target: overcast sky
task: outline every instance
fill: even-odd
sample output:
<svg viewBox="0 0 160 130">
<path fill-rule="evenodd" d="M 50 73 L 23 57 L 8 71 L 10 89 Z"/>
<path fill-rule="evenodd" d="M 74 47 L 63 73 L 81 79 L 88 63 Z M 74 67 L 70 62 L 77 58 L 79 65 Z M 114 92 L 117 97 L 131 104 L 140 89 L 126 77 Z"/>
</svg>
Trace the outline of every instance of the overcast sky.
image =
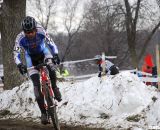
<svg viewBox="0 0 160 130">
<path fill-rule="evenodd" d="M 55 16 L 51 16 L 55 19 L 56 26 L 58 27 L 58 32 L 63 32 L 64 30 L 63 22 L 64 18 L 64 16 L 65 12 L 63 12 L 64 4 L 65 3 L 61 0 L 59 0 L 57 3 L 56 8 L 57 12 Z M 154 14 L 155 12 L 154 16 L 150 17 L 149 15 L 149 19 L 154 19 L 156 24 L 156 21 L 159 16 L 159 13 L 156 12 L 159 12 L 159 9 L 157 5 L 156 0 L 143 0 L 146 1 L 144 2 L 149 4 L 147 8 L 145 9 L 149 8 L 147 9 L 153 9 Z M 32 16 L 36 18 L 37 14 L 38 13 L 34 10 L 32 9 L 35 9 L 35 5 L 32 3 L 35 1 L 27 0 L 27 15 L 28 15 Z M 86 1 L 87 2 L 91 0 L 81 0 L 80 3 L 75 20 L 75 24 L 74 25 L 76 26 L 78 22 L 79 18 L 80 18 L 83 11 L 83 5 Z M 153 24 L 154 27 L 154 24 L 149 22 L 146 23 L 148 24 L 143 24 L 144 27 L 151 26 Z M 137 1 L 138 0 L 129 0 L 129 1 L 131 5 Z M 123 2 L 124 4 L 124 0 L 114 0 L 114 2 L 119 1 Z M 148 10 L 144 10 L 144 12 L 148 13 Z M 41 0 L 44 2 L 47 2 L 45 1 Z M 110 2 L 110 0 L 107 1 Z M 29 2 L 30 1 L 32 2 Z M 71 4 L 71 1 L 70 2 Z"/>
<path fill-rule="evenodd" d="M 59 0 L 56 4 L 56 15 L 51 17 L 54 17 L 56 25 L 57 27 L 58 25 L 58 31 L 62 31 L 63 33 L 64 29 L 63 24 L 64 14 L 65 14 L 63 10 L 64 10 L 64 2 L 61 0 Z M 34 1 L 27 0 L 27 13 L 26 13 L 27 15 L 32 16 L 36 18 L 37 14 L 37 12 L 34 12 L 36 11 L 32 9 L 36 7 L 35 6 Z M 80 0 L 80 1 L 76 15 L 75 21 L 76 23 L 79 18 L 80 18 L 83 11 L 83 4 L 88 1 L 90 0 Z M 45 2 L 43 0 L 41 1 Z M 71 4 L 71 1 L 70 2 Z"/>
</svg>

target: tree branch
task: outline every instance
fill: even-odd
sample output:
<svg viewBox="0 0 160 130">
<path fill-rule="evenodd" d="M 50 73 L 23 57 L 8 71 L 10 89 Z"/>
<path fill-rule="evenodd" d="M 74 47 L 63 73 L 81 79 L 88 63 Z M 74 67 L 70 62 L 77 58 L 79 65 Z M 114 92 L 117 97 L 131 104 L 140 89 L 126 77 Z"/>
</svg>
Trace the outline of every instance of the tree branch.
<svg viewBox="0 0 160 130">
<path fill-rule="evenodd" d="M 138 58 L 139 60 L 137 61 L 140 61 L 142 57 L 145 52 L 147 45 L 148 47 L 149 42 L 154 34 L 155 34 L 156 30 L 160 27 L 160 20 L 159 22 L 152 31 L 145 41 L 143 45 L 142 50 Z"/>
</svg>

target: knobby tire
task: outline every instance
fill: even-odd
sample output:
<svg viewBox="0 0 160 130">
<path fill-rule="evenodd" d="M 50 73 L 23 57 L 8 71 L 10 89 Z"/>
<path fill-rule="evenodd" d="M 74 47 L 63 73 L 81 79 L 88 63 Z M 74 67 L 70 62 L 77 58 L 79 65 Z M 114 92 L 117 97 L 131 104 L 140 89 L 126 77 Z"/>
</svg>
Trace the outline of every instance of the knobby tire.
<svg viewBox="0 0 160 130">
<path fill-rule="evenodd" d="M 56 130 L 60 130 L 60 124 L 59 126 L 58 116 L 56 110 L 56 106 L 53 102 L 53 100 L 51 96 L 50 97 L 50 93 L 48 85 L 45 86 L 46 92 L 45 90 L 46 94 L 45 92 L 46 98 L 46 99 L 48 107 L 48 111 L 49 115 L 51 118 L 53 125 L 55 129 Z"/>
<path fill-rule="evenodd" d="M 60 127 L 57 114 L 56 109 L 56 107 L 52 107 L 49 109 L 49 113 L 51 117 L 52 122 L 54 126 L 55 130 L 60 130 Z"/>
</svg>

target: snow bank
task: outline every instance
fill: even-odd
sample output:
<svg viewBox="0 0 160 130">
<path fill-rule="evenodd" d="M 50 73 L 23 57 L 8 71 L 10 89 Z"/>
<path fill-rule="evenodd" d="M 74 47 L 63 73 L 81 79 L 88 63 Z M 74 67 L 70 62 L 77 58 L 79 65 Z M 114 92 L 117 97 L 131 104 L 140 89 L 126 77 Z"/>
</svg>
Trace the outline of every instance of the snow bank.
<svg viewBox="0 0 160 130">
<path fill-rule="evenodd" d="M 101 78 L 95 77 L 89 79 L 83 82 L 72 83 L 70 82 L 62 82 L 58 83 L 63 96 L 63 100 L 58 106 L 58 112 L 59 118 L 61 123 L 65 123 L 69 125 L 84 125 L 93 127 L 114 128 L 126 128 L 141 129 L 145 129 L 153 125 L 157 125 L 160 120 L 160 113 L 158 110 L 160 103 L 159 96 L 154 87 L 147 86 L 141 82 L 139 78 L 135 75 L 128 72 L 122 72 L 115 76 L 106 76 Z M 0 93 L 0 110 L 9 110 L 11 114 L 8 116 L 13 117 L 36 118 L 40 116 L 40 112 L 35 101 L 33 91 L 33 87 L 31 82 L 27 82 L 18 87 L 14 88 L 13 90 L 7 91 Z"/>
</svg>

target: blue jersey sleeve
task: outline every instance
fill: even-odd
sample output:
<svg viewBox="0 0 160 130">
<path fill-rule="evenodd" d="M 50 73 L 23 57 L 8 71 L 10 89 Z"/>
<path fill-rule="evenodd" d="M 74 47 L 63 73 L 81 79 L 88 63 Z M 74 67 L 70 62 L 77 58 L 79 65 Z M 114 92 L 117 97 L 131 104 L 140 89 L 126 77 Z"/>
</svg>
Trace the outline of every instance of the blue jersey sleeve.
<svg viewBox="0 0 160 130">
<path fill-rule="evenodd" d="M 15 42 L 14 51 L 13 50 L 14 56 L 14 60 L 17 65 L 21 63 L 20 55 L 22 48 L 21 44 L 20 44 L 22 39 L 24 38 L 24 35 L 22 31 L 21 33 L 17 35 Z"/>
<path fill-rule="evenodd" d="M 52 55 L 57 54 L 58 54 L 58 49 L 56 45 L 49 35 L 48 34 L 44 29 L 42 26 L 38 25 L 37 28 L 37 33 L 38 33 L 43 37 L 44 35 L 45 42 L 49 48 L 52 54 Z"/>
</svg>

